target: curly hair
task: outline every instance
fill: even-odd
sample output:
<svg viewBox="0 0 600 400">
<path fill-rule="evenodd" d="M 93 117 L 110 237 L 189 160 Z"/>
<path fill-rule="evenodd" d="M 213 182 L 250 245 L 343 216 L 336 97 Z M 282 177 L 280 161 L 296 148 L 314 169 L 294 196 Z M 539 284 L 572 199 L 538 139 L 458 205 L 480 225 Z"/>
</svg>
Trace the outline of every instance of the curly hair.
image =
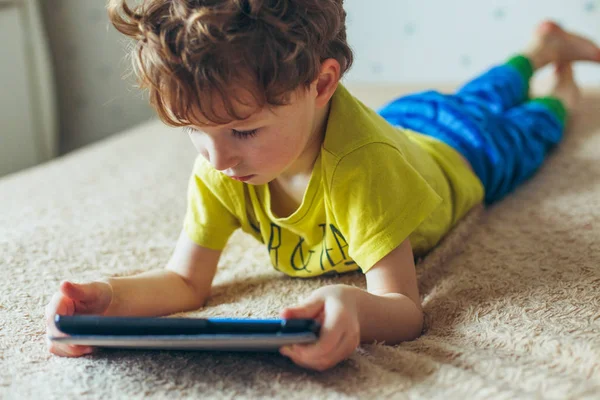
<svg viewBox="0 0 600 400">
<path fill-rule="evenodd" d="M 134 40 L 131 53 L 133 71 L 141 89 L 148 89 L 150 102 L 162 121 L 171 126 L 202 125 L 217 125 L 247 118 L 236 109 L 235 104 L 249 105 L 254 110 L 288 104 L 289 94 L 301 86 L 308 87 L 318 76 L 322 62 L 330 57 L 339 61 L 342 76 L 354 62 L 352 52 L 346 40 L 345 13 L 342 0 L 139 0 L 137 6 L 131 8 L 125 0 L 110 0 L 107 7 L 110 20 L 117 30 Z M 240 89 L 252 96 L 251 104 L 240 96 Z M 226 115 L 216 112 L 215 103 L 222 104 Z"/>
</svg>

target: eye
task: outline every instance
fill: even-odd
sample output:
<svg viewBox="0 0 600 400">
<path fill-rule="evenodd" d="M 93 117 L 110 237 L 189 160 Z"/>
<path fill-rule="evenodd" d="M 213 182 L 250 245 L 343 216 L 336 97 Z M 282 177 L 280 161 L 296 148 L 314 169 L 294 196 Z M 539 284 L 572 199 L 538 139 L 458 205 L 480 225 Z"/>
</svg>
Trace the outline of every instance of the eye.
<svg viewBox="0 0 600 400">
<path fill-rule="evenodd" d="M 256 135 L 259 129 L 255 129 L 246 131 L 235 130 L 235 128 L 232 132 L 233 136 L 240 139 L 247 139 Z M 190 126 L 184 126 L 183 129 L 185 133 L 190 134 L 201 133 L 201 132 L 194 128 Z"/>
<path fill-rule="evenodd" d="M 251 137 L 256 136 L 258 129 L 252 129 L 254 130 L 244 131 L 232 130 L 233 135 L 237 138 L 243 139 L 247 139 Z"/>
<path fill-rule="evenodd" d="M 191 126 L 184 126 L 183 129 L 184 132 L 188 134 L 197 133 L 199 132 Z"/>
</svg>

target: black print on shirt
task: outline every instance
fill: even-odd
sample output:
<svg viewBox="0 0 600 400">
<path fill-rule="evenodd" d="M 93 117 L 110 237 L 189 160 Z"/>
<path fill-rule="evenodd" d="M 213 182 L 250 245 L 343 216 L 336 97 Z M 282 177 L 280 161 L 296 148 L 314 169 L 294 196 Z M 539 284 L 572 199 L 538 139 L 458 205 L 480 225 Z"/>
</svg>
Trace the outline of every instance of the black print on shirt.
<svg viewBox="0 0 600 400">
<path fill-rule="evenodd" d="M 322 271 L 333 268 L 342 263 L 346 265 L 356 264 L 349 256 L 346 250 L 349 246 L 345 238 L 338 228 L 331 224 L 318 224 L 322 231 L 322 243 L 321 252 L 319 258 L 320 266 Z M 305 247 L 305 238 L 298 236 L 298 241 L 290 256 L 290 266 L 297 271 L 304 271 L 311 273 L 308 267 L 315 251 Z M 281 227 L 271 222 L 270 227 L 269 239 L 267 247 L 273 261 L 275 268 L 279 270 L 279 249 L 282 244 L 282 236 Z M 327 227 L 334 239 L 335 244 L 327 242 Z"/>
<path fill-rule="evenodd" d="M 302 243 L 304 242 L 304 238 L 300 237 L 298 243 L 294 249 L 291 256 L 290 261 L 291 266 L 297 271 L 304 270 L 310 273 L 311 271 L 308 270 L 307 267 L 314 252 L 313 250 L 308 250 L 308 256 L 305 261 L 305 255 L 304 251 L 302 247 Z"/>
<path fill-rule="evenodd" d="M 279 252 L 278 250 L 281 245 L 281 227 L 275 224 L 271 223 L 271 228 L 269 241 L 268 246 L 268 251 L 270 255 L 274 249 L 275 253 L 274 261 L 274 265 L 278 270 Z"/>
<path fill-rule="evenodd" d="M 328 248 L 326 241 L 326 224 L 319 224 L 323 231 L 323 244 L 320 261 L 321 269 L 325 270 L 323 263 L 323 255 L 325 254 L 329 263 L 332 268 L 338 265 L 343 262 L 346 265 L 350 265 L 355 264 L 355 261 L 348 259 L 349 255 L 343 250 L 349 247 L 348 243 L 342 233 L 333 224 L 329 224 L 330 229 L 335 240 L 337 245 L 337 248 L 341 254 L 341 259 L 336 261 L 332 259 L 329 253 L 334 248 Z"/>
</svg>

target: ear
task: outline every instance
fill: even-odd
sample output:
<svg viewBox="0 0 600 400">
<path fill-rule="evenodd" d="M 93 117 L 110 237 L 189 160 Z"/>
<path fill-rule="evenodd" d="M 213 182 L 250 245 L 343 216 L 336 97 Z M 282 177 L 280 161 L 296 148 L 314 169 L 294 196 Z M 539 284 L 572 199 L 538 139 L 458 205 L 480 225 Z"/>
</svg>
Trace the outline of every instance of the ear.
<svg viewBox="0 0 600 400">
<path fill-rule="evenodd" d="M 326 106 L 333 95 L 339 83 L 341 67 L 338 61 L 332 58 L 325 60 L 321 65 L 320 73 L 314 83 L 316 86 L 317 96 L 315 100 L 316 106 L 320 108 Z"/>
</svg>

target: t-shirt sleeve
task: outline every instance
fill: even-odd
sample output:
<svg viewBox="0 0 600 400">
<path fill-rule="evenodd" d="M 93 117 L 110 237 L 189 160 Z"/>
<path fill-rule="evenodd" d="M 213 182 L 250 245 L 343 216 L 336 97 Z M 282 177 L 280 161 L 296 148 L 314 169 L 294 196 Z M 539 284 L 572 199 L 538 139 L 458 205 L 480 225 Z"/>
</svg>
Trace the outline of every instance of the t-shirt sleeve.
<svg viewBox="0 0 600 400">
<path fill-rule="evenodd" d="M 187 209 L 184 221 L 184 229 L 190 239 L 200 246 L 216 250 L 222 250 L 233 232 L 239 227 L 239 222 L 232 211 L 224 204 L 224 200 L 232 197 L 225 185 L 219 185 L 219 180 L 197 161 L 188 183 L 187 200 Z"/>
<path fill-rule="evenodd" d="M 402 243 L 440 205 L 443 200 L 395 147 L 384 143 L 371 143 L 357 149 L 340 159 L 332 175 L 331 188 L 331 204 L 334 211 L 336 221 L 349 246 L 349 254 L 363 272 L 367 272 L 372 266 Z"/>
</svg>

